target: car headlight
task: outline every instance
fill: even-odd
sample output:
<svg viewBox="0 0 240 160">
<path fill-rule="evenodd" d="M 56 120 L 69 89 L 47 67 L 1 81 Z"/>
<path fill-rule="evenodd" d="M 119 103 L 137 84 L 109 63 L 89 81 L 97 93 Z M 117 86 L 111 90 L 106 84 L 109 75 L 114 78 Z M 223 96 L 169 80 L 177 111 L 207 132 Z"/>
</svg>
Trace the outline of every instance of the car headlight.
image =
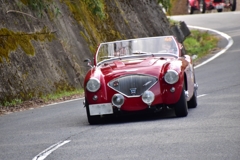
<svg viewBox="0 0 240 160">
<path fill-rule="evenodd" d="M 118 108 L 122 108 L 120 107 L 122 106 L 124 102 L 124 98 L 123 95 L 119 94 L 115 94 L 114 96 L 113 94 L 112 100 L 112 104 Z"/>
<path fill-rule="evenodd" d="M 179 79 L 179 77 L 178 73 L 174 70 L 168 70 L 166 74 L 164 76 L 165 83 L 166 81 L 168 84 L 172 84 L 176 83 Z"/>
<path fill-rule="evenodd" d="M 86 87 L 89 92 L 97 92 L 95 91 L 99 90 L 100 86 L 100 81 L 98 79 L 94 78 L 90 78 L 90 79 L 87 83 Z"/>
<path fill-rule="evenodd" d="M 147 104 L 150 105 L 151 105 L 155 98 L 155 96 L 153 92 L 148 90 L 144 92 L 142 96 L 142 101 Z"/>
</svg>

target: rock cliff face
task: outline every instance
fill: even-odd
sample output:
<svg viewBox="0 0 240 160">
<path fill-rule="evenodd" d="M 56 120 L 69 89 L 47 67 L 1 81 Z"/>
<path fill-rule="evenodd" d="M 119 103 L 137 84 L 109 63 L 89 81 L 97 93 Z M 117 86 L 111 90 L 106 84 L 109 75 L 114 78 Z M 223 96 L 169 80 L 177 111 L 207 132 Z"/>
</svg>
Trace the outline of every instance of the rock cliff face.
<svg viewBox="0 0 240 160">
<path fill-rule="evenodd" d="M 82 88 L 83 81 L 85 74 L 88 69 L 83 62 L 83 58 L 92 58 L 97 46 L 100 42 L 121 39 L 152 36 L 167 35 L 172 34 L 167 18 L 155 0 L 99 0 L 98 2 L 85 0 L 10 0 L 1 0 L 0 4 L 0 103 L 16 98 L 26 100 L 41 96 L 45 94 L 57 92 L 63 90 L 69 90 L 78 88 Z"/>
</svg>

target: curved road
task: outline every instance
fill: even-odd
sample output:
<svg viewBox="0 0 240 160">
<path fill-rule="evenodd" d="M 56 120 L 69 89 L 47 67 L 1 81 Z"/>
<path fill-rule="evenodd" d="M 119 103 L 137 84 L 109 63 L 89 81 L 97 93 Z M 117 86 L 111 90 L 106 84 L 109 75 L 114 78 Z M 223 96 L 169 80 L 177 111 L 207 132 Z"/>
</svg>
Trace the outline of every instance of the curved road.
<svg viewBox="0 0 240 160">
<path fill-rule="evenodd" d="M 137 117 L 125 120 L 114 120 L 114 122 L 97 125 L 89 125 L 81 99 L 20 112 L 2 116 L 0 118 L 0 159 L 3 160 L 41 160 L 45 159 L 48 160 L 79 160 L 83 159 L 94 160 L 120 159 L 135 160 L 143 159 L 186 160 L 201 160 L 205 159 L 218 160 L 240 160 L 240 24 L 240 12 L 224 12 L 226 13 L 204 14 L 200 14 L 185 16 L 176 16 L 171 18 L 178 20 L 185 21 L 188 25 L 205 27 L 214 29 L 225 33 L 232 37 L 234 43 L 226 52 L 212 61 L 200 67 L 196 68 L 196 75 L 199 86 L 198 108 L 190 109 L 187 118 L 178 118 L 174 117 L 172 111 L 167 111 L 157 117 Z M 219 45 L 223 48 L 228 44 L 224 37 Z"/>
</svg>

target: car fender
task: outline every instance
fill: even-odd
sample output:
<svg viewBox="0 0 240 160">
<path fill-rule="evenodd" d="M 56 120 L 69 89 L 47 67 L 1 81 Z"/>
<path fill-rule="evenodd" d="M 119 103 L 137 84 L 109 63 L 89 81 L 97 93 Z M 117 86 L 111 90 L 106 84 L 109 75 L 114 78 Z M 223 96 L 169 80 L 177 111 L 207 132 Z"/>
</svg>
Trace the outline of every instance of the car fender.
<svg viewBox="0 0 240 160">
<path fill-rule="evenodd" d="M 176 60 L 165 64 L 164 66 L 163 64 L 162 74 L 160 82 L 162 91 L 162 95 L 163 103 L 167 105 L 171 104 L 175 104 L 179 99 L 181 95 L 182 89 L 184 82 L 184 73 L 186 66 L 187 68 L 188 63 L 186 60 L 176 59 Z M 177 71 L 179 75 L 179 81 L 174 84 L 170 84 L 166 83 L 164 79 L 164 74 L 170 69 Z M 172 91 L 173 90 L 175 91 Z"/>
<path fill-rule="evenodd" d="M 107 84 L 106 82 L 105 84 L 105 79 L 104 79 L 101 71 L 98 67 L 94 67 L 90 70 L 89 70 L 85 77 L 84 84 L 84 90 L 85 98 L 88 100 L 89 104 L 94 104 L 99 102 L 103 102 L 107 101 L 107 89 L 106 91 L 107 87 L 106 88 Z M 86 87 L 87 85 L 88 80 L 93 77 L 96 78 L 100 81 L 100 83 L 101 85 L 99 90 L 95 92 L 89 92 Z M 98 98 L 97 100 L 93 100 L 94 98 L 92 97 L 97 96 Z"/>
<path fill-rule="evenodd" d="M 188 92 L 187 102 L 188 101 L 189 101 L 193 95 L 194 91 L 194 68 L 192 59 L 189 55 L 185 55 L 184 57 L 185 58 L 181 60 L 184 61 L 185 59 L 188 63 L 187 68 L 186 66 L 185 71 L 186 79 L 185 77 L 186 83 L 186 89 Z"/>
</svg>

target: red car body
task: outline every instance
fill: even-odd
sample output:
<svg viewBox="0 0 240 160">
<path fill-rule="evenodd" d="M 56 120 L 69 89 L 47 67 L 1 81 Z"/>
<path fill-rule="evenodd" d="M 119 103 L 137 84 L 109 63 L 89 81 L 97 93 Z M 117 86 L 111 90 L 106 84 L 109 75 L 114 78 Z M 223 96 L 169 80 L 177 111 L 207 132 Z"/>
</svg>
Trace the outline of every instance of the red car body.
<svg viewBox="0 0 240 160">
<path fill-rule="evenodd" d="M 88 120 L 90 124 L 98 123 L 101 117 L 121 113 L 134 113 L 138 111 L 153 110 L 161 110 L 163 107 L 174 108 L 177 116 L 182 117 L 187 116 L 189 107 L 195 108 L 197 105 L 197 87 L 193 65 L 191 57 L 187 55 L 183 55 L 181 51 L 181 46 L 173 36 L 164 36 L 162 37 L 154 37 L 133 39 L 120 41 L 110 42 L 100 44 L 94 59 L 94 63 L 92 67 L 90 64 L 90 60 L 86 60 L 91 68 L 86 75 L 84 83 L 85 99 L 84 105 L 85 104 Z M 172 48 L 171 50 L 161 50 L 160 47 L 164 42 L 171 42 Z"/>
<path fill-rule="evenodd" d="M 219 12 L 222 12 L 224 8 L 228 8 L 232 11 L 235 11 L 236 9 L 236 0 L 188 0 L 188 12 L 189 14 L 193 14 L 195 10 L 197 10 L 201 12 L 201 13 L 205 13 L 207 9 L 208 10 L 212 10 L 215 9 Z"/>
</svg>

